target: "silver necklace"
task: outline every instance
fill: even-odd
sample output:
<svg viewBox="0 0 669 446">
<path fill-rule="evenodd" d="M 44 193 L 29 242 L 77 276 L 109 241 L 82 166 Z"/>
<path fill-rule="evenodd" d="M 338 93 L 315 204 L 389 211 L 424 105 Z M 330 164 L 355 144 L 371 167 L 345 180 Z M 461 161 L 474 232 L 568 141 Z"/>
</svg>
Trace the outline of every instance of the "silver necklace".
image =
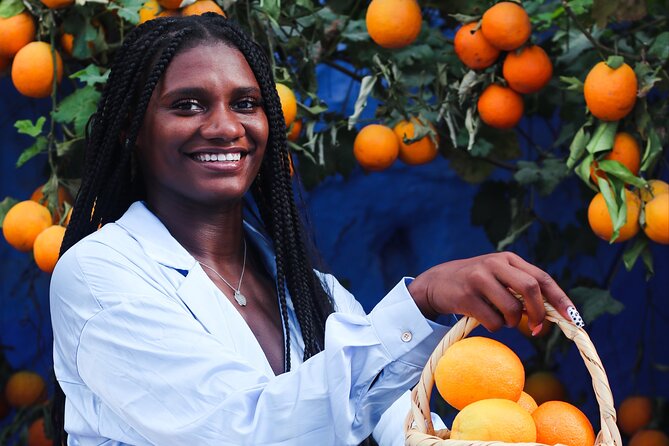
<svg viewBox="0 0 669 446">
<path fill-rule="evenodd" d="M 247 300 L 245 296 L 240 292 L 241 288 L 245 270 L 247 251 L 247 246 L 245 238 L 243 240 L 244 244 L 243 265 L 237 288 L 234 287 L 220 274 L 214 268 L 199 261 L 200 265 L 205 267 L 212 271 L 227 285 L 233 290 L 234 294 L 234 298 L 240 306 L 246 306 Z"/>
</svg>

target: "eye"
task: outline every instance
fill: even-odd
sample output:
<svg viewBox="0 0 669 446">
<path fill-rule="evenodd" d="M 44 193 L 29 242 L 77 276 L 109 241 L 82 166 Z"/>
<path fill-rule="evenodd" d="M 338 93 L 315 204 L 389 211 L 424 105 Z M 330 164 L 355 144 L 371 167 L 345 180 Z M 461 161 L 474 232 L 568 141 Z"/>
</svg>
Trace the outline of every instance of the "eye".
<svg viewBox="0 0 669 446">
<path fill-rule="evenodd" d="M 239 110 L 246 111 L 252 111 L 256 109 L 262 105 L 261 101 L 256 98 L 252 98 L 244 98 L 238 101 L 234 104 L 234 108 Z"/>
<path fill-rule="evenodd" d="M 193 99 L 183 99 L 174 102 L 171 107 L 177 111 L 188 112 L 193 112 L 202 110 L 204 108 L 197 100 Z"/>
</svg>

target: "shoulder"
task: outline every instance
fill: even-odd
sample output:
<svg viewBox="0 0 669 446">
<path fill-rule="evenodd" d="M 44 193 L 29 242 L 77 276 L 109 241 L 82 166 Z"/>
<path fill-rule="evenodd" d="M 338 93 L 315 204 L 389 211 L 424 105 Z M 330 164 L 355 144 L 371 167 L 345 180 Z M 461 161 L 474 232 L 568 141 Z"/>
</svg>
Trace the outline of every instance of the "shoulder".
<svg viewBox="0 0 669 446">
<path fill-rule="evenodd" d="M 338 281 L 334 275 L 316 270 L 314 271 L 327 293 L 332 297 L 335 309 L 335 312 L 365 314 L 364 310 L 361 305 L 349 291 Z"/>
</svg>

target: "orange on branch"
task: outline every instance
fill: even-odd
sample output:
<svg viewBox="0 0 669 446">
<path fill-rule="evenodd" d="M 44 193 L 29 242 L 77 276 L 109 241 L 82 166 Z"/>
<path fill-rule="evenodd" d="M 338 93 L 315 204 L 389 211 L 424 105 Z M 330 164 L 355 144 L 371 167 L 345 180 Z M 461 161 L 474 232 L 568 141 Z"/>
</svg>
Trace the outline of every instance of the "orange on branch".
<svg viewBox="0 0 669 446">
<path fill-rule="evenodd" d="M 73 4 L 74 4 L 75 0 L 40 0 L 44 5 L 51 9 L 57 9 L 64 8 Z"/>
<path fill-rule="evenodd" d="M 381 47 L 392 49 L 398 49 L 409 45 L 414 42 L 420 33 L 422 22 L 422 15 L 420 7 L 416 0 L 372 0 L 369 5 L 367 10 L 365 19 L 368 33 L 373 41 Z"/>
<path fill-rule="evenodd" d="M 66 188 L 59 184 L 57 191 L 57 208 L 53 214 L 53 223 L 55 224 L 59 223 L 62 215 L 65 209 L 65 203 L 67 203 L 71 206 L 73 204 L 74 200 L 72 196 Z M 30 199 L 48 207 L 50 203 L 48 203 L 46 198 L 43 193 L 44 184 L 36 188 L 31 195 Z"/>
<path fill-rule="evenodd" d="M 544 50 L 540 46 L 534 45 L 529 45 L 519 50 L 511 52 L 507 54 L 503 64 L 503 76 L 507 82 L 510 88 L 519 93 L 526 94 L 534 93 L 542 89 L 551 79 L 553 72 L 552 62 Z"/>
<path fill-rule="evenodd" d="M 43 230 L 52 225 L 52 217 L 47 207 L 31 200 L 27 200 L 18 203 L 11 207 L 5 216 L 2 228 L 3 234 L 6 240 L 11 246 L 20 251 L 25 252 L 32 250 L 35 239 Z"/>
<path fill-rule="evenodd" d="M 22 48 L 16 55 L 13 61 L 11 75 L 13 84 L 20 93 L 26 96 L 34 98 L 42 98 L 50 96 L 52 92 L 52 86 L 54 78 L 54 70 L 52 48 L 47 42 L 31 42 Z M 56 82 L 61 82 L 63 71 L 63 63 L 60 55 L 56 50 L 55 54 L 56 62 Z"/>
<path fill-rule="evenodd" d="M 526 378 L 523 390 L 533 398 L 538 405 L 540 405 L 547 401 L 554 400 L 566 400 L 566 391 L 564 386 L 560 380 L 552 373 L 547 371 L 538 371 L 533 373 L 532 373 Z"/>
<path fill-rule="evenodd" d="M 203 14 L 207 12 L 213 12 L 225 16 L 225 14 L 221 7 L 215 2 L 212 0 L 199 0 L 194 3 L 185 7 L 181 11 L 182 16 L 199 15 Z"/>
<path fill-rule="evenodd" d="M 537 435 L 536 442 L 551 445 L 560 443 L 569 446 L 593 446 L 595 441 L 595 434 L 592 425 L 587 417 L 582 411 L 572 404 L 562 401 L 547 401 L 540 405 L 531 415 L 535 422 Z"/>
<path fill-rule="evenodd" d="M 276 88 L 281 104 L 282 111 L 284 116 L 285 123 L 287 128 L 295 121 L 297 114 L 297 100 L 295 95 L 292 89 L 283 84 L 277 83 Z"/>
<path fill-rule="evenodd" d="M 482 121 L 493 128 L 502 129 L 510 129 L 517 125 L 524 113 L 524 105 L 522 97 L 516 92 L 510 88 L 496 84 L 492 84 L 484 89 L 479 98 L 477 104 L 478 113 Z"/>
<path fill-rule="evenodd" d="M 641 163 L 641 150 L 639 145 L 634 137 L 628 133 L 624 132 L 620 132 L 615 135 L 612 150 L 607 152 L 601 160 L 608 160 L 617 161 L 624 165 L 634 175 L 638 175 Z M 597 184 L 597 177 L 607 178 L 606 173 L 598 169 L 598 164 L 596 161 L 591 164 L 590 177 L 594 184 Z"/>
<path fill-rule="evenodd" d="M 289 127 L 287 131 L 287 139 L 294 142 L 298 140 L 301 133 L 302 128 L 303 124 L 301 119 L 297 119 L 293 121 L 292 126 Z"/>
<path fill-rule="evenodd" d="M 512 442 L 535 442 L 537 433 L 534 421 L 531 414 L 517 403 L 506 399 L 491 398 L 477 401 L 470 404 L 463 408 L 455 417 L 452 424 L 450 439 L 455 440 L 466 440 Z"/>
<path fill-rule="evenodd" d="M 433 125 L 418 118 L 411 118 L 410 121 L 403 120 L 396 124 L 393 130 L 398 137 L 399 147 L 399 155 L 400 160 L 409 165 L 418 165 L 428 163 L 435 159 L 438 154 L 438 146 L 437 148 L 438 139 Z M 404 138 L 411 139 L 415 136 L 415 126 L 419 124 L 428 125 L 435 133 L 435 137 L 436 141 L 428 134 L 416 141 L 409 143 L 404 142 Z"/>
<path fill-rule="evenodd" d="M 139 10 L 139 24 L 145 23 L 145 22 L 153 19 L 157 17 L 161 10 L 160 6 L 156 0 L 147 0 Z"/>
<path fill-rule="evenodd" d="M 645 216 L 645 224 L 643 228 L 646 235 L 650 239 L 657 243 L 664 244 L 669 244 L 669 193 L 663 193 L 656 196 L 645 204 L 644 208 Z"/>
<path fill-rule="evenodd" d="M 659 430 L 655 429 L 647 429 L 639 431 L 632 436 L 629 441 L 628 446 L 669 446 L 669 436 L 663 432 Z"/>
<path fill-rule="evenodd" d="M 59 254 L 65 232 L 65 227 L 58 225 L 53 225 L 43 231 L 36 237 L 33 248 L 34 259 L 38 267 L 43 271 L 47 273 L 52 273 L 59 257 Z"/>
<path fill-rule="evenodd" d="M 22 370 L 14 373 L 10 376 L 5 386 L 5 397 L 9 405 L 16 408 L 28 407 L 46 400 L 46 385 L 44 380 L 40 375 L 35 372 L 26 370 Z"/>
<path fill-rule="evenodd" d="M 41 417 L 31 423 L 28 429 L 27 440 L 27 446 L 53 446 L 53 439 L 47 438 L 45 430 L 44 418 Z"/>
<path fill-rule="evenodd" d="M 648 425 L 652 419 L 653 413 L 653 402 L 650 397 L 639 395 L 633 395 L 624 399 L 620 404 L 617 411 L 617 423 L 623 433 L 630 435 L 635 433 Z"/>
<path fill-rule="evenodd" d="M 604 121 L 617 121 L 628 115 L 632 110 L 636 102 L 637 94 L 637 78 L 632 68 L 625 63 L 615 69 L 611 68 L 604 62 L 599 62 L 589 72 L 584 82 L 584 97 L 589 110 L 595 117 Z"/>
<path fill-rule="evenodd" d="M 397 158 L 399 154 L 399 141 L 398 137 L 393 130 L 386 126 L 377 124 L 372 124 L 364 127 L 356 136 L 353 147 L 353 152 L 354 156 L 360 165 L 365 169 L 371 171 L 379 171 L 388 168 Z"/>
<path fill-rule="evenodd" d="M 34 20 L 31 14 L 25 11 L 8 18 L 0 17 L 0 56 L 11 58 L 23 47 L 34 40 L 36 36 L 36 28 Z"/>
<path fill-rule="evenodd" d="M 525 380 L 525 374 L 523 364 L 515 353 L 508 347 L 500 342 L 490 338 L 476 336 L 457 341 L 447 349 L 443 356 L 438 361 L 434 376 L 437 389 L 446 402 L 455 408 L 460 410 L 469 404 L 483 399 L 496 398 L 506 399 L 515 402 L 520 398 Z"/>
<path fill-rule="evenodd" d="M 481 23 L 481 30 L 486 39 L 494 46 L 500 50 L 509 51 L 515 50 L 525 43 L 531 34 L 531 24 L 528 15 L 523 7 L 514 2 L 503 1 L 496 4 L 484 12 Z"/>
<path fill-rule="evenodd" d="M 651 179 L 647 181 L 647 187 L 641 188 L 639 192 L 640 192 L 640 198 L 644 203 L 649 201 L 656 196 L 665 193 L 669 193 L 669 184 L 662 180 L 658 179 Z"/>
<path fill-rule="evenodd" d="M 594 234 L 606 241 L 610 241 L 613 234 L 613 222 L 610 215 L 604 198 L 601 191 L 594 196 L 589 205 L 588 210 L 588 222 Z M 628 240 L 637 234 L 640 229 L 639 221 L 640 209 L 640 200 L 637 195 L 625 189 L 626 203 L 626 221 L 619 231 L 619 235 L 614 242 L 620 242 Z"/>
<path fill-rule="evenodd" d="M 175 10 L 181 7 L 183 0 L 157 0 L 161 7 L 165 9 Z"/>
<path fill-rule="evenodd" d="M 480 30 L 476 30 L 477 24 L 475 21 L 464 25 L 457 30 L 454 39 L 454 49 L 457 56 L 462 63 L 471 69 L 478 70 L 486 68 L 492 65 L 498 58 L 500 51 L 487 41 Z"/>
</svg>

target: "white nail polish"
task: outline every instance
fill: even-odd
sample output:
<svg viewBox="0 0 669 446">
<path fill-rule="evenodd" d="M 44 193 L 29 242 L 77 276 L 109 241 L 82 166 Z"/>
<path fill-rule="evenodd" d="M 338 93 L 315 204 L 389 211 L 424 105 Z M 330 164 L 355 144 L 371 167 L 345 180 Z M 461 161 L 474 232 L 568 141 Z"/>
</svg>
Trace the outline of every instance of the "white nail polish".
<svg viewBox="0 0 669 446">
<path fill-rule="evenodd" d="M 572 306 L 571 306 L 567 308 L 567 311 L 571 319 L 576 326 L 581 328 L 585 325 L 583 320 L 579 312 Z"/>
</svg>

